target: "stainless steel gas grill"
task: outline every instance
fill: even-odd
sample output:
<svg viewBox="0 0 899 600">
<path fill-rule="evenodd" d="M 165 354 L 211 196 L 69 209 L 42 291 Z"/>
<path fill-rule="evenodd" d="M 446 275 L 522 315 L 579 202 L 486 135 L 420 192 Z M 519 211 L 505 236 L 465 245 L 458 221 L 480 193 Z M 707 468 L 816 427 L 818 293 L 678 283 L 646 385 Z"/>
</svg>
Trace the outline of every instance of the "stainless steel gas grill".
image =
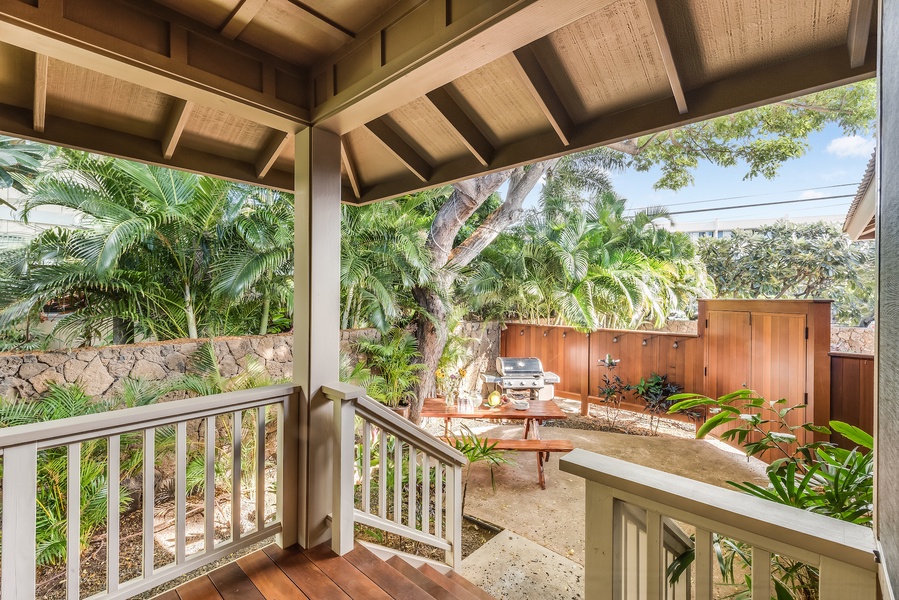
<svg viewBox="0 0 899 600">
<path fill-rule="evenodd" d="M 559 376 L 551 372 L 544 372 L 540 359 L 535 357 L 498 357 L 496 361 L 496 367 L 498 375 L 484 375 L 485 383 L 490 384 L 505 391 L 526 390 L 530 392 L 531 399 L 548 400 L 554 397 L 554 384 L 560 381 Z"/>
</svg>

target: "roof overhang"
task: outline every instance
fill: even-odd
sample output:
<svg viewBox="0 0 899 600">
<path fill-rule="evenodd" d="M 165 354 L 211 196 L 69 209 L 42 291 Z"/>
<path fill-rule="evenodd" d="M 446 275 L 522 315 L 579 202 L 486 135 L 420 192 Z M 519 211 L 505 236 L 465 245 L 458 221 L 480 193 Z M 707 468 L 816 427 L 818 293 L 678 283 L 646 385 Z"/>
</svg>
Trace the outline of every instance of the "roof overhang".
<svg viewBox="0 0 899 600">
<path fill-rule="evenodd" d="M 856 196 L 849 209 L 843 228 L 843 232 L 850 236 L 852 240 L 870 240 L 875 239 L 876 221 L 876 186 L 874 182 L 876 150 L 872 155 L 858 189 Z"/>
<path fill-rule="evenodd" d="M 312 125 L 341 135 L 345 202 L 371 202 L 653 132 L 872 77 L 876 62 L 873 0 L 671 0 L 158 0 L 0 0 L 0 132 L 281 189 L 293 187 L 293 134 Z"/>
</svg>

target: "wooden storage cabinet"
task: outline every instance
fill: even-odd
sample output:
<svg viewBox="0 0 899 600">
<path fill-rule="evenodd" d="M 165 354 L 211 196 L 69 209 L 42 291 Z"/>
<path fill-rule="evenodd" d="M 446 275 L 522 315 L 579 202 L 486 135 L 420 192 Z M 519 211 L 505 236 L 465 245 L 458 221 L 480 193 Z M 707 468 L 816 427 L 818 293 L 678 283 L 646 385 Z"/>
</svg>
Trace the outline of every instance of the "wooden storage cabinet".
<svg viewBox="0 0 899 600">
<path fill-rule="evenodd" d="M 827 300 L 704 300 L 699 303 L 699 333 L 705 343 L 704 379 L 706 396 L 717 397 L 741 389 L 752 389 L 767 400 L 787 399 L 789 405 L 806 403 L 808 408 L 790 413 L 788 421 L 792 426 L 811 421 L 825 426 L 830 418 L 830 342 L 831 302 Z M 806 432 L 798 432 L 798 441 L 802 443 L 813 440 Z M 826 436 L 815 435 L 817 439 L 826 440 Z"/>
</svg>

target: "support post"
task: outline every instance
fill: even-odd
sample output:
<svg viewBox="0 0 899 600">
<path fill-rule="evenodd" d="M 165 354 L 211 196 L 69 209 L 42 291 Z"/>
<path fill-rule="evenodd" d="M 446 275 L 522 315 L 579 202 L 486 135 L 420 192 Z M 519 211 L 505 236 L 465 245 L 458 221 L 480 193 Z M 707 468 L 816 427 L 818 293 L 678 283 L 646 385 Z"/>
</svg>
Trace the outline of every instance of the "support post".
<svg viewBox="0 0 899 600">
<path fill-rule="evenodd" d="M 328 388 L 323 391 L 333 404 L 334 417 L 334 444 L 335 450 L 332 481 L 333 507 L 331 531 L 331 540 L 332 550 L 340 557 L 354 548 L 354 527 L 355 517 L 354 513 L 355 423 L 355 400 L 364 395 L 364 390 L 341 384 L 337 384 Z"/>
<path fill-rule="evenodd" d="M 340 140 L 336 134 L 318 128 L 309 128 L 298 133 L 295 140 L 295 242 L 294 382 L 300 387 L 299 411 L 298 523 L 298 542 L 307 548 L 326 542 L 332 534 L 325 520 L 332 509 L 333 443 L 333 408 L 322 392 L 322 386 L 338 380 L 339 338 L 340 200 Z"/>
<path fill-rule="evenodd" d="M 609 599 L 614 597 L 614 537 L 613 533 L 614 523 L 614 499 L 608 488 L 592 481 L 586 481 L 585 534 L 585 600 Z"/>
</svg>

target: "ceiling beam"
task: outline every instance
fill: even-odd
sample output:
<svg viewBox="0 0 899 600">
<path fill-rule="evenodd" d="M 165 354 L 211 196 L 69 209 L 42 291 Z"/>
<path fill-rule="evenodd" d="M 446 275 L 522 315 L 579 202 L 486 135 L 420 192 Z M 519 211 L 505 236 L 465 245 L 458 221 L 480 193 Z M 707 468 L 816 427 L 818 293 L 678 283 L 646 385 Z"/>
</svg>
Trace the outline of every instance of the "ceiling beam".
<svg viewBox="0 0 899 600">
<path fill-rule="evenodd" d="M 525 46 L 514 51 L 513 56 L 516 67 L 521 79 L 560 139 L 565 146 L 569 145 L 573 123 L 568 113 L 533 51 L 530 47 Z"/>
<path fill-rule="evenodd" d="M 259 178 L 263 178 L 267 175 L 274 165 L 276 161 L 293 137 L 290 133 L 275 131 L 270 136 L 258 158 L 255 165 L 256 169 L 256 173 Z"/>
<path fill-rule="evenodd" d="M 847 43 L 850 59 L 850 64 L 854 67 L 858 67 L 864 64 L 867 47 L 867 43 L 870 32 L 874 0 L 852 0 L 850 11 L 850 18 L 847 39 Z"/>
<path fill-rule="evenodd" d="M 492 145 L 477 126 L 453 98 L 445 88 L 439 88 L 428 93 L 425 97 L 430 103 L 442 116 L 449 125 L 457 138 L 483 166 L 488 166 L 495 150 Z"/>
<path fill-rule="evenodd" d="M 355 36 L 353 32 L 311 8 L 302 2 L 295 0 L 288 0 L 289 3 L 299 9 L 297 16 L 308 24 L 336 39 L 343 44 L 347 43 L 353 40 Z"/>
<path fill-rule="evenodd" d="M 229 39 L 233 39 L 237 38 L 265 5 L 268 0 L 242 0 L 241 2 L 221 28 L 220 31 L 222 35 Z"/>
<path fill-rule="evenodd" d="M 432 168 L 426 160 L 404 140 L 382 119 L 378 119 L 364 125 L 392 155 L 396 158 L 422 182 L 428 181 L 432 173 Z"/>
<path fill-rule="evenodd" d="M 35 56 L 35 74 L 33 102 L 33 127 L 34 131 L 39 133 L 43 132 L 45 127 L 48 80 L 48 72 L 49 58 L 43 54 L 37 53 Z"/>
<path fill-rule="evenodd" d="M 31 110 L 0 104 L 0 132 L 7 135 L 136 161 L 215 177 L 238 182 L 249 183 L 284 191 L 291 191 L 294 185 L 293 174 L 272 169 L 265 177 L 257 176 L 254 164 L 208 153 L 183 146 L 171 160 L 166 160 L 162 154 L 159 140 L 141 137 L 83 123 L 54 116 L 48 114 L 44 132 L 36 133 L 32 128 Z"/>
<path fill-rule="evenodd" d="M 662 18 L 658 6 L 657 0 L 645 0 L 647 9 L 649 13 L 656 41 L 661 54 L 662 61 L 680 114 L 688 113 L 688 109 L 682 84 L 676 66 Z M 867 34 L 864 39 L 867 40 Z"/>
<path fill-rule="evenodd" d="M 343 164 L 355 199 L 361 198 L 361 188 L 354 164 L 350 157 L 349 150 L 345 141 L 341 138 L 341 160 Z"/>
<path fill-rule="evenodd" d="M 844 46 L 840 46 L 802 56 L 786 62 L 733 76 L 687 92 L 686 97 L 690 107 L 689 115 L 680 114 L 671 99 L 667 98 L 596 118 L 578 125 L 566 147 L 554 131 L 517 141 L 497 149 L 488 169 L 469 156 L 434 167 L 432 176 L 424 182 L 409 176 L 371 184 L 359 200 L 346 196 L 343 201 L 350 203 L 369 203 L 443 185 L 492 172 L 496 172 L 543 160 L 559 157 L 572 152 L 589 149 L 776 102 L 874 77 L 876 70 L 876 39 L 871 36 L 864 65 L 858 68 L 851 68 Z"/>
<path fill-rule="evenodd" d="M 192 111 L 194 106 L 192 102 L 176 98 L 170 111 L 161 143 L 163 157 L 167 160 L 171 159 L 179 142 L 184 129 Z"/>
<path fill-rule="evenodd" d="M 344 134 L 401 106 L 413 98 L 417 98 L 583 17 L 597 11 L 617 0 L 480 0 L 472 10 L 458 18 L 448 21 L 443 14 L 444 2 L 417 3 L 399 2 L 381 17 L 356 35 L 355 39 L 310 70 L 313 78 L 340 71 L 344 61 L 353 63 L 349 70 L 355 73 L 352 79 L 344 82 L 311 110 L 313 121 L 322 127 Z M 390 60 L 384 60 L 378 43 L 388 32 L 395 37 L 407 36 L 414 39 L 421 20 L 406 17 L 420 10 L 431 10 L 434 33 Z M 360 67 L 359 55 L 371 54 L 368 67 Z"/>
<path fill-rule="evenodd" d="M 132 32 L 122 30 L 116 37 L 69 19 L 52 10 L 53 3 L 40 3 L 38 8 L 16 0 L 0 0 L 0 40 L 13 45 L 138 85 L 235 115 L 275 129 L 296 132 L 309 125 L 309 110 L 252 88 L 188 64 L 188 55 L 208 54 L 221 44 L 265 64 L 276 64 L 281 68 L 289 67 L 283 61 L 244 44 L 225 39 L 214 30 L 199 23 L 189 22 L 196 36 L 170 36 L 173 48 L 176 40 L 207 38 L 216 41 L 194 48 L 190 45 L 185 52 L 172 52 L 170 56 L 128 42 L 129 36 L 134 40 L 142 35 L 140 27 L 132 24 L 120 25 L 135 28 Z M 178 19 L 179 24 L 175 28 L 186 22 L 182 15 L 171 15 L 159 7 L 160 18 Z M 155 7 L 157 3 L 142 3 L 142 7 Z M 290 66 L 291 71 L 301 72 L 298 67 Z M 98 20 L 103 18 L 102 11 L 98 11 Z M 205 60 L 216 60 L 210 54 Z"/>
</svg>

